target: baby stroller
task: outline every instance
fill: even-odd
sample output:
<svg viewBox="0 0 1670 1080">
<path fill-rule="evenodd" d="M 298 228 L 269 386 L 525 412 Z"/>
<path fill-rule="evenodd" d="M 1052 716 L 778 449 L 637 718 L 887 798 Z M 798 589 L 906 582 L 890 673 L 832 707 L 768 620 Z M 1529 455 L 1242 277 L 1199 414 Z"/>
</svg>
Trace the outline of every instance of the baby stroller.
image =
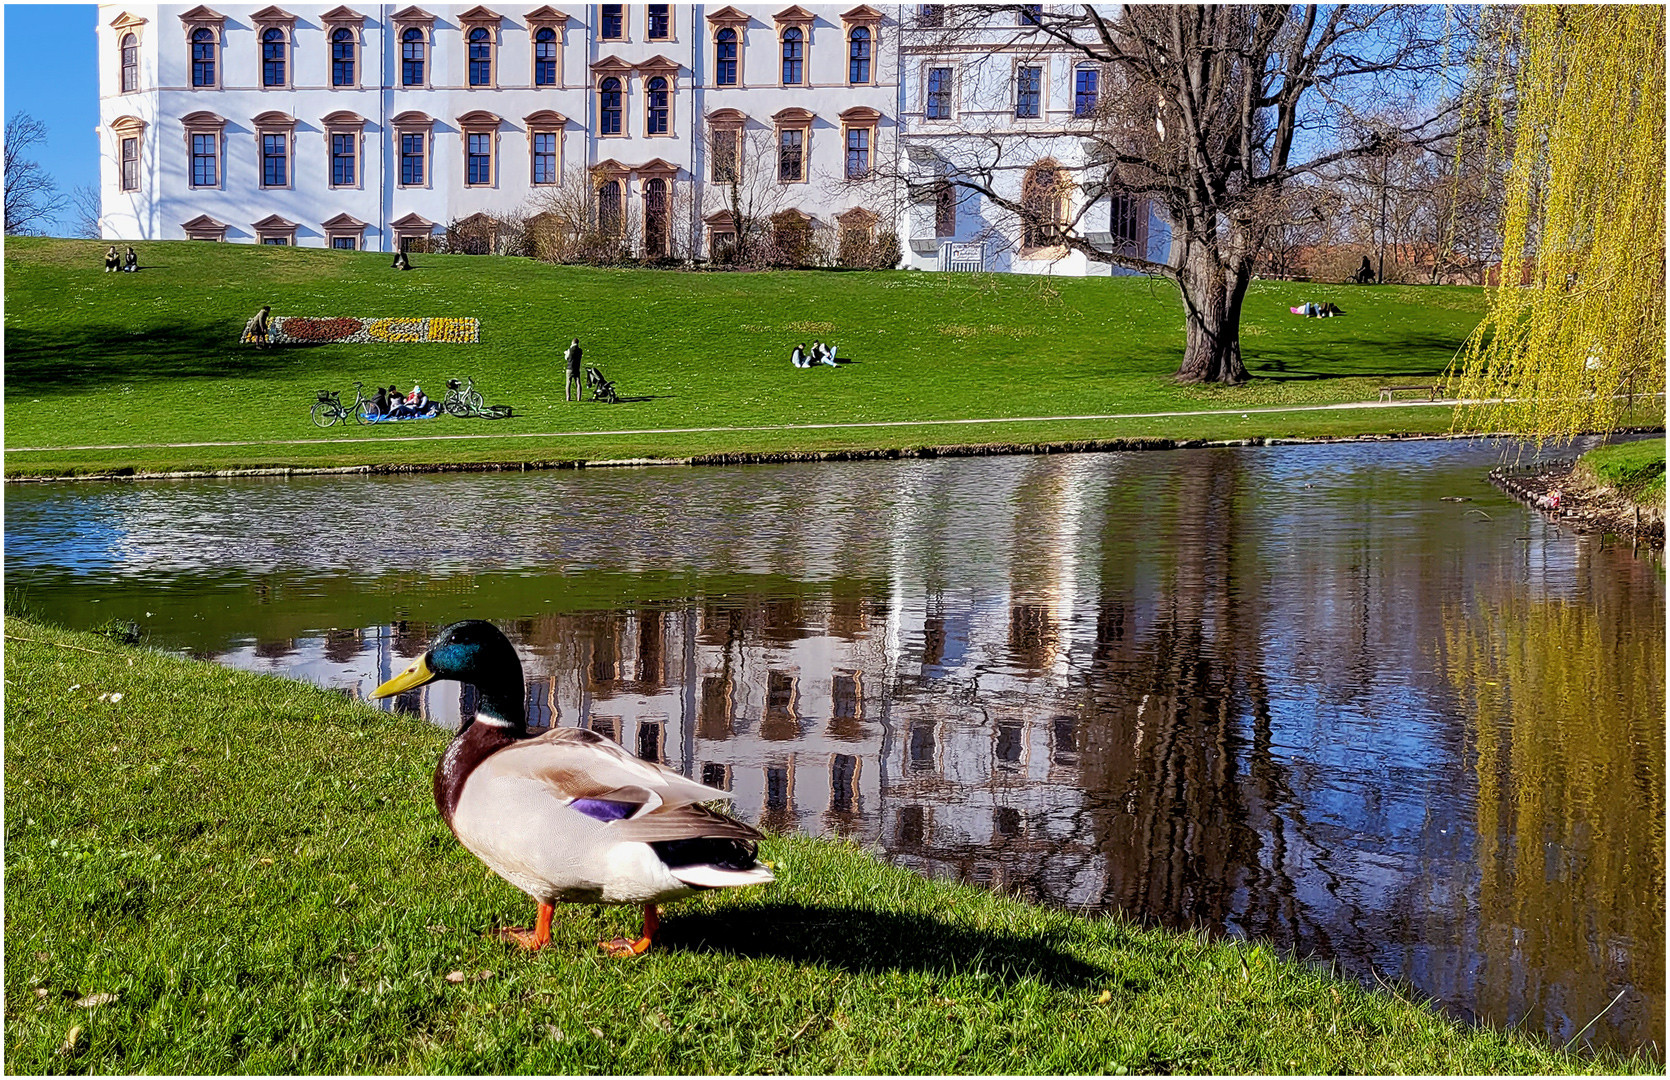
<svg viewBox="0 0 1670 1080">
<path fill-rule="evenodd" d="M 618 403 L 614 383 L 604 378 L 600 370 L 593 366 L 587 366 L 586 371 L 587 384 L 591 390 L 594 401 L 603 401 L 609 403 Z"/>
</svg>

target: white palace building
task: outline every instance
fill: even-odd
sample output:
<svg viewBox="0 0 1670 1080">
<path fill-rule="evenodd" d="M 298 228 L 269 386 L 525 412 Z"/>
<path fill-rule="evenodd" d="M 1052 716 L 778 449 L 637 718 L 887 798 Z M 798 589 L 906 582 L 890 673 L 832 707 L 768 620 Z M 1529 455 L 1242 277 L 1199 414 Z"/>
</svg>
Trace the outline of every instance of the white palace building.
<svg viewBox="0 0 1670 1080">
<path fill-rule="evenodd" d="M 896 231 L 908 268 L 964 268 L 1077 275 L 1110 273 L 970 193 L 911 198 L 907 181 L 955 171 L 959 140 L 998 140 L 1032 165 L 1013 174 L 1014 197 L 1059 166 L 1080 166 L 1103 73 L 1027 28 L 1027 6 L 1006 9 L 972 36 L 950 37 L 940 5 L 848 8 L 684 4 L 312 6 L 100 5 L 99 26 L 102 235 L 110 240 L 212 240 L 389 252 L 438 235 L 453 223 L 532 213 L 563 184 L 588 184 L 602 213 L 633 224 L 639 253 L 708 256 L 732 228 L 725 171 L 731 145 L 772 172 L 772 213 L 816 230 Z M 1117 196 L 1083 207 L 1067 195 L 1059 211 L 1097 242 L 1163 257 L 1170 232 L 1147 206 Z"/>
</svg>

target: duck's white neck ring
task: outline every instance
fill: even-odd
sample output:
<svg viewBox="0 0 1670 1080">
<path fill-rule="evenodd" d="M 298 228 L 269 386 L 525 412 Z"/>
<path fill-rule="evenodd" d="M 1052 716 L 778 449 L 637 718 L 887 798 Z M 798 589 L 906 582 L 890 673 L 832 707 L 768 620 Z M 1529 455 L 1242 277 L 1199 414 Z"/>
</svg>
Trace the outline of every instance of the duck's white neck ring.
<svg viewBox="0 0 1670 1080">
<path fill-rule="evenodd" d="M 474 722 L 491 726 L 508 729 L 515 726 L 511 722 L 496 716 L 485 713 L 478 712 Z"/>
</svg>

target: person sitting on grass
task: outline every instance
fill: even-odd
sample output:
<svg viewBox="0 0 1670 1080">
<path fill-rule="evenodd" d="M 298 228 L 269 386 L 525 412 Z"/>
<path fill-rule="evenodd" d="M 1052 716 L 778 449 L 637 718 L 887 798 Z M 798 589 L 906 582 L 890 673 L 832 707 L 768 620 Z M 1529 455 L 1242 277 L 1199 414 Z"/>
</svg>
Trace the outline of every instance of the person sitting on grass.
<svg viewBox="0 0 1670 1080">
<path fill-rule="evenodd" d="M 805 368 L 810 366 L 807 357 L 804 344 L 797 344 L 791 352 L 791 364 L 796 368 Z"/>
<path fill-rule="evenodd" d="M 836 352 L 838 347 L 826 347 L 821 357 L 821 363 L 828 366 L 837 367 Z"/>
<path fill-rule="evenodd" d="M 388 389 L 378 385 L 376 392 L 371 401 L 371 414 L 379 417 L 388 415 L 391 407 Z"/>
<path fill-rule="evenodd" d="M 116 247 L 113 244 L 107 251 L 105 258 L 105 272 L 120 271 L 120 258 Z"/>
<path fill-rule="evenodd" d="M 811 347 L 809 357 L 809 366 L 820 364 L 824 361 L 827 351 L 821 340 L 814 340 Z"/>
<path fill-rule="evenodd" d="M 137 272 L 138 268 L 136 251 L 129 245 L 126 250 L 123 268 L 124 272 Z"/>
<path fill-rule="evenodd" d="M 414 384 L 411 392 L 406 399 L 406 406 L 412 410 L 412 414 L 416 416 L 432 415 L 432 408 L 434 404 L 426 395 L 419 384 Z"/>
</svg>

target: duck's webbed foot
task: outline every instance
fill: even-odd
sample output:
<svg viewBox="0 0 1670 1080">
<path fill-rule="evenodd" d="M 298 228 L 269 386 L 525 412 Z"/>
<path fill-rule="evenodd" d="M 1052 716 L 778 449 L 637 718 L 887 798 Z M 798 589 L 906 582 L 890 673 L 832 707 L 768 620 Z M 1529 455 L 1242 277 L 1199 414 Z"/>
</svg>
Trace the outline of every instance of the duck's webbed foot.
<svg viewBox="0 0 1670 1080">
<path fill-rule="evenodd" d="M 639 939 L 633 940 L 619 937 L 606 941 L 599 942 L 599 947 L 613 958 L 630 958 L 642 955 L 651 947 L 653 937 L 658 927 L 659 922 L 657 906 L 653 904 L 646 904 L 644 908 L 644 933 Z"/>
<path fill-rule="evenodd" d="M 540 902 L 536 927 L 532 930 L 521 928 L 506 928 L 496 931 L 495 935 L 504 941 L 519 945 L 531 951 L 536 951 L 549 943 L 551 922 L 554 910 L 553 904 Z"/>
</svg>

